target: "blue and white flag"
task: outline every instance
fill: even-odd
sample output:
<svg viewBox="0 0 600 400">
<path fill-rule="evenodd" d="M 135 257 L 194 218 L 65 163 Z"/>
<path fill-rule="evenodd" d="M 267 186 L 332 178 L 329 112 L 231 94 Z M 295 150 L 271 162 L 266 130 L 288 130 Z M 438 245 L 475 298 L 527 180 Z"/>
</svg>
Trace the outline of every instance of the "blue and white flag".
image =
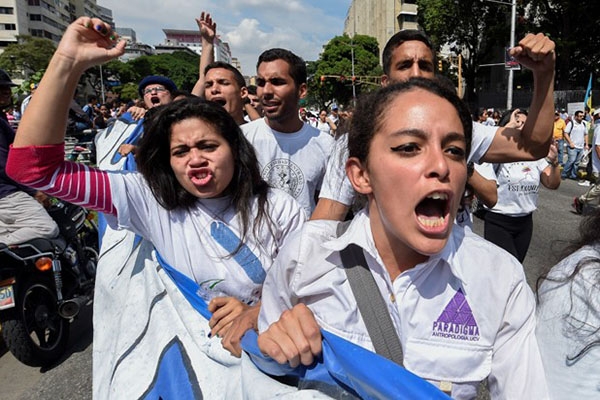
<svg viewBox="0 0 600 400">
<path fill-rule="evenodd" d="M 257 334 L 253 331 L 248 331 L 242 341 L 243 348 L 262 371 L 271 375 L 297 378 L 299 388 L 316 390 L 336 398 L 358 397 L 366 399 L 450 399 L 447 395 L 431 384 L 389 360 L 322 329 L 323 341 L 323 355 L 313 366 L 291 369 L 262 355 L 257 345 Z M 298 389 L 279 383 L 264 375 L 258 375 L 250 370 L 251 380 L 242 379 L 244 398 L 249 399 L 275 398 L 284 393 L 290 395 Z M 199 285 L 175 270 L 158 256 L 160 264 L 174 281 L 194 309 L 208 320 L 211 316 L 203 299 L 198 295 Z M 259 381 L 272 388 L 267 398 L 264 393 L 258 393 Z M 243 363 L 243 370 L 253 369 L 249 364 Z M 276 395 L 272 391 L 274 386 L 280 388 Z"/>
<path fill-rule="evenodd" d="M 257 333 L 250 331 L 243 337 L 243 348 L 247 352 L 240 361 L 222 347 L 219 337 L 209 337 L 211 314 L 200 295 L 202 291 L 199 285 L 167 264 L 154 250 L 152 244 L 129 231 L 105 228 L 97 273 L 94 307 L 93 396 L 97 399 L 231 399 L 260 400 L 273 398 L 288 399 L 364 398 L 369 399 L 448 399 L 439 389 L 390 361 L 323 330 L 323 354 L 319 362 L 309 368 L 290 369 L 262 356 L 256 344 Z M 108 170 L 128 169 L 123 158 L 115 161 L 115 153 L 119 145 L 139 132 L 141 124 L 122 123 L 111 138 L 101 133 L 98 137 L 100 168 Z M 249 254 L 243 252 L 236 254 L 246 273 L 259 280 L 264 279 L 263 271 Z M 231 243 L 225 227 L 213 226 L 210 234 L 220 243 Z M 285 380 L 295 385 L 285 384 L 265 373 L 280 376 L 288 375 Z"/>
<path fill-rule="evenodd" d="M 590 76 L 584 100 L 584 104 L 590 111 L 591 113 L 592 107 L 592 73 L 590 73 Z"/>
</svg>

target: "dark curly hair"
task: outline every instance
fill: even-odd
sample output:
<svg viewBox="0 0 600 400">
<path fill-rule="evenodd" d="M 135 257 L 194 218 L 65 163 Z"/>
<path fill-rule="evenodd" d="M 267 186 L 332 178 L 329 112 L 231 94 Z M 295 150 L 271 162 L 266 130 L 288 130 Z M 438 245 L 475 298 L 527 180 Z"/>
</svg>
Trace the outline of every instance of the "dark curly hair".
<svg viewBox="0 0 600 400">
<path fill-rule="evenodd" d="M 376 132 L 380 129 L 384 114 L 388 112 L 387 107 L 392 100 L 400 94 L 418 89 L 422 89 L 449 101 L 455 107 L 464 129 L 466 149 L 465 159 L 470 152 L 473 126 L 470 112 L 467 106 L 457 95 L 455 91 L 436 79 L 412 78 L 406 81 L 387 86 L 361 98 L 355 112 L 356 117 L 352 119 L 348 141 L 349 157 L 355 157 L 363 162 L 367 160 L 371 142 Z M 401 114 L 398 118 L 402 118 Z"/>
<path fill-rule="evenodd" d="M 161 206 L 168 210 L 192 208 L 199 199 L 187 191 L 179 184 L 170 164 L 170 150 L 171 128 L 173 124 L 191 118 L 197 118 L 210 125 L 227 141 L 231 149 L 235 166 L 233 177 L 224 193 L 231 194 L 231 206 L 240 214 L 242 222 L 242 243 L 246 237 L 250 224 L 249 205 L 253 195 L 258 197 L 258 212 L 255 218 L 255 234 L 262 220 L 270 221 L 268 210 L 267 195 L 270 187 L 262 178 L 254 149 L 244 136 L 239 127 L 221 105 L 199 98 L 186 98 L 155 109 L 144 119 L 144 135 L 140 141 L 136 157 L 138 169 L 147 182 L 154 196 Z"/>
</svg>

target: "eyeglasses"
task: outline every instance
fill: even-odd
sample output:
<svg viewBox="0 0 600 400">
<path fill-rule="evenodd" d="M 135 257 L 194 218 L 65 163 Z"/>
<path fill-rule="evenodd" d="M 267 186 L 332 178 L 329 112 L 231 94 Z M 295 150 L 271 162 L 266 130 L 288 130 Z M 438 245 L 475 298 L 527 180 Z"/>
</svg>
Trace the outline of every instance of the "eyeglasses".
<svg viewBox="0 0 600 400">
<path fill-rule="evenodd" d="M 168 90 L 163 87 L 153 87 L 151 88 L 147 88 L 143 90 L 144 95 L 149 94 L 150 94 L 153 92 L 160 93 L 165 92 Z"/>
</svg>

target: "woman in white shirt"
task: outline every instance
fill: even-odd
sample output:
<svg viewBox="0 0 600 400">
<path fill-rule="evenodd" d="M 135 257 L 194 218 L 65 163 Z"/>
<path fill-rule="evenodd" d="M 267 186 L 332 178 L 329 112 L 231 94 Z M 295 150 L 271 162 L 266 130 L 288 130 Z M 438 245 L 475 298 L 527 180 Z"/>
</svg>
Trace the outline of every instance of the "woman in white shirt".
<svg viewBox="0 0 600 400">
<path fill-rule="evenodd" d="M 144 122 L 144 135 L 136 155 L 139 172 L 114 171 L 108 172 L 64 160 L 64 136 L 68 106 L 82 73 L 88 68 L 119 56 L 124 52 L 125 42 L 119 41 L 109 25 L 96 18 L 81 17 L 68 27 L 29 106 L 9 155 L 6 171 L 15 180 L 65 200 L 105 213 L 112 227 L 131 230 L 151 243 L 159 254 L 160 267 L 136 266 L 135 273 L 115 276 L 114 284 L 143 280 L 141 290 L 143 294 L 157 288 L 151 297 L 135 298 L 139 293 L 127 293 L 126 306 L 115 300 L 115 306 L 130 319 L 134 338 L 117 329 L 113 349 L 116 355 L 114 369 L 102 383 L 108 387 L 112 397 L 137 398 L 150 388 L 151 378 L 161 364 L 154 365 L 166 349 L 164 340 L 176 339 L 183 351 L 191 354 L 190 381 L 214 381 L 209 372 L 196 364 L 211 345 L 201 346 L 205 337 L 224 336 L 224 346 L 239 357 L 238 341 L 245 330 L 234 333 L 233 320 L 244 315 L 251 326 L 255 324 L 263 281 L 279 249 L 290 233 L 303 223 L 305 215 L 298 203 L 286 193 L 271 188 L 261 177 L 255 151 L 231 116 L 218 104 L 198 99 L 183 99 L 158 108 Z M 211 315 L 203 320 L 191 310 L 185 289 L 193 287 L 194 300 L 207 302 Z M 149 326 L 155 327 L 148 351 L 138 344 L 145 342 Z M 149 303 L 153 305 L 135 314 L 131 310 Z M 105 324 L 103 329 L 113 329 L 112 321 L 93 321 Z M 117 388 L 111 386 L 121 378 L 126 382 Z M 224 384 L 214 390 L 223 394 Z M 129 373 L 136 374 L 139 379 L 129 379 Z M 214 394 L 203 392 L 206 397 L 216 398 Z M 138 350 L 139 358 L 129 357 Z M 98 386 L 96 373 L 95 369 L 94 386 Z M 46 104 L 54 105 L 50 112 Z"/>
<path fill-rule="evenodd" d="M 536 209 L 540 182 L 548 189 L 557 189 L 561 181 L 556 144 L 552 144 L 547 158 L 535 161 L 524 161 L 511 163 L 482 165 L 478 170 L 484 178 L 496 180 L 497 184 L 497 202 L 492 208 L 488 208 L 485 214 L 484 237 L 488 240 L 503 248 L 513 255 L 521 262 L 525 259 L 531 239 L 533 230 L 533 222 L 532 213 Z M 506 115 L 500 126 L 513 126 L 521 129 L 527 117 L 526 112 L 518 109 Z"/>
<path fill-rule="evenodd" d="M 319 118 L 315 121 L 315 127 L 321 131 L 329 134 L 333 136 L 337 128 L 335 122 L 334 124 L 327 115 L 327 109 L 322 109 L 319 114 Z"/>
<path fill-rule="evenodd" d="M 321 351 L 321 328 L 369 350 L 375 348 L 350 286 L 340 252 L 351 244 L 358 246 L 386 306 L 403 349 L 403 363 L 406 369 L 442 389 L 458 400 L 475 398 L 480 380 L 488 380 L 492 398 L 547 398 L 547 391 L 534 332 L 534 297 L 525 280 L 522 266 L 505 252 L 453 223 L 464 192 L 467 176 L 466 161 L 472 136 L 472 121 L 467 107 L 453 91 L 432 80 L 417 78 L 379 90 L 361 101 L 350 129 L 346 171 L 355 190 L 367 196 L 368 203 L 344 230 L 334 221 L 311 221 L 294 233 L 279 255 L 265 282 L 259 321 L 259 348 L 286 368 L 312 364 Z M 429 118 L 433 109 L 440 118 Z M 503 274 L 496 274 L 498 265 L 502 266 Z"/>
</svg>

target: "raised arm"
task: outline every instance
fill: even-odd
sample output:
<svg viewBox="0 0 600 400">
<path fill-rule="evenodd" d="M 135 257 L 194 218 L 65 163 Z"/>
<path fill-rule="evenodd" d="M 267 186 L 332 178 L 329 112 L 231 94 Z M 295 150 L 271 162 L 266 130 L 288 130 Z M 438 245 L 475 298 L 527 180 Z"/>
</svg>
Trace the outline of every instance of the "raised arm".
<svg viewBox="0 0 600 400">
<path fill-rule="evenodd" d="M 34 96 L 28 106 L 9 154 L 6 171 L 15 180 L 59 198 L 97 210 L 113 214 L 114 210 L 110 195 L 110 186 L 107 173 L 79 164 L 64 161 L 64 137 L 70 103 L 81 74 L 88 68 L 116 57 L 123 53 L 125 42 L 119 42 L 115 48 L 116 35 L 111 31 L 110 26 L 97 19 L 82 17 L 69 26 L 62 39 Z"/>
<path fill-rule="evenodd" d="M 534 92 L 527 120 L 522 130 L 504 127 L 498 129 L 490 147 L 483 157 L 481 161 L 501 163 L 523 160 L 535 160 L 545 157 L 548 152 L 552 137 L 554 117 L 554 103 L 553 96 L 554 82 L 555 44 L 546 35 L 540 34 L 527 34 L 510 52 L 522 65 L 532 70 L 534 81 Z"/>
<path fill-rule="evenodd" d="M 246 98 L 242 99 L 244 100 L 244 109 L 250 120 L 251 121 L 262 118 L 261 117 L 261 116 L 254 106 L 248 101 L 246 101 L 247 96 Z"/>
<path fill-rule="evenodd" d="M 69 106 L 79 80 L 85 70 L 95 65 L 103 63 L 119 56 L 124 52 L 125 42 L 121 41 L 114 47 L 117 35 L 111 31 L 111 26 L 96 18 L 81 17 L 68 27 L 40 83 L 35 96 L 33 96 L 20 123 L 13 147 L 22 147 L 36 145 L 61 144 L 64 140 Z"/>
<path fill-rule="evenodd" d="M 328 117 L 327 116 L 326 121 L 330 127 L 333 135 L 337 129 L 337 125 Z"/>
<path fill-rule="evenodd" d="M 471 176 L 469 177 L 468 182 L 471 186 L 475 192 L 478 198 L 483 204 L 489 208 L 492 208 L 496 205 L 498 197 L 497 192 L 497 185 L 496 181 L 492 179 L 488 179 L 484 177 L 475 170 Z"/>
<path fill-rule="evenodd" d="M 200 97 L 204 97 L 205 75 L 204 71 L 207 66 L 214 61 L 214 39 L 216 35 L 216 24 L 212 19 L 210 14 L 203 11 L 200 17 L 195 19 L 201 34 L 202 48 L 199 64 L 199 78 L 192 90 L 192 94 Z"/>
<path fill-rule="evenodd" d="M 558 151 L 555 143 L 552 143 L 546 159 L 549 165 L 543 170 L 540 176 L 540 180 L 545 187 L 549 189 L 556 189 L 560 186 L 561 180 L 561 172 L 559 167 L 558 156 Z"/>
</svg>

